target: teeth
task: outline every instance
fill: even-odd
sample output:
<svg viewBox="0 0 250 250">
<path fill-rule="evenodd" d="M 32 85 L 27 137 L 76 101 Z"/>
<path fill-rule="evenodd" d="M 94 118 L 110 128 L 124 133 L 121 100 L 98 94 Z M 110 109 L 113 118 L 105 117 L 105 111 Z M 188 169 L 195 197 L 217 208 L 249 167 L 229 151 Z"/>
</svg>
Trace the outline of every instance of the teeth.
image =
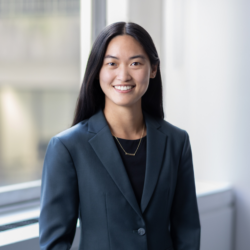
<svg viewBox="0 0 250 250">
<path fill-rule="evenodd" d="M 133 87 L 131 86 L 114 86 L 116 89 L 125 90 L 131 89 Z"/>
</svg>

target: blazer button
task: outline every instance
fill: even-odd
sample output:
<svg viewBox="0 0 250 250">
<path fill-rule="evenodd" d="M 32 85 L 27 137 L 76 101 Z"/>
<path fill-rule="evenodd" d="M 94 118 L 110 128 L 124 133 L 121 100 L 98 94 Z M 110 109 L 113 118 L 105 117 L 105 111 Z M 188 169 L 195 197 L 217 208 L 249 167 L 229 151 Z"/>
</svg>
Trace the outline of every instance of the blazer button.
<svg viewBox="0 0 250 250">
<path fill-rule="evenodd" d="M 143 228 L 139 228 L 138 230 L 138 234 L 141 235 L 141 236 L 145 234 L 145 229 Z"/>
</svg>

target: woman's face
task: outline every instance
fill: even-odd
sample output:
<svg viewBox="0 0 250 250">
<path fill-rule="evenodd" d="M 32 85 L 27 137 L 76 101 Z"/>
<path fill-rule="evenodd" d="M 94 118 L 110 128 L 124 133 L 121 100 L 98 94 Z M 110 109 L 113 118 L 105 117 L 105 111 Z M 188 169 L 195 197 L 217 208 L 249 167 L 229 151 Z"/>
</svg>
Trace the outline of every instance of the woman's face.
<svg viewBox="0 0 250 250">
<path fill-rule="evenodd" d="M 127 35 L 120 35 L 113 38 L 108 45 L 107 48 L 99 75 L 100 85 L 105 95 L 105 105 L 109 105 L 130 106 L 140 104 L 141 98 L 144 95 L 148 88 L 150 78 L 154 78 L 157 70 L 157 66 L 151 67 L 149 59 L 141 44 L 131 36 Z M 116 89 L 118 85 L 121 89 Z"/>
</svg>

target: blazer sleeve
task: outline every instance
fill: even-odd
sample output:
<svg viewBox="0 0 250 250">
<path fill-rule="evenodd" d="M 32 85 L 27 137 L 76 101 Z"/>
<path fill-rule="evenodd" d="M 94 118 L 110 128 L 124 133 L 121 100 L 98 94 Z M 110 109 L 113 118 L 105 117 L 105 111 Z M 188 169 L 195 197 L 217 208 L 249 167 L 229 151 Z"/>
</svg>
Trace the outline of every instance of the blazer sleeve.
<svg viewBox="0 0 250 250">
<path fill-rule="evenodd" d="M 178 170 L 175 191 L 172 204 L 170 218 L 170 231 L 171 237 L 173 242 L 174 250 L 200 250 L 200 223 L 195 186 L 193 165 L 191 147 L 188 134 L 185 130 L 185 138 Z"/>
<path fill-rule="evenodd" d="M 75 235 L 79 204 L 78 185 L 76 173 L 72 159 L 69 152 L 59 138 L 53 137 L 50 141 L 46 153 L 44 163 L 42 176 L 40 213 L 39 224 L 39 242 L 41 250 L 66 250 L 70 249 Z"/>
</svg>

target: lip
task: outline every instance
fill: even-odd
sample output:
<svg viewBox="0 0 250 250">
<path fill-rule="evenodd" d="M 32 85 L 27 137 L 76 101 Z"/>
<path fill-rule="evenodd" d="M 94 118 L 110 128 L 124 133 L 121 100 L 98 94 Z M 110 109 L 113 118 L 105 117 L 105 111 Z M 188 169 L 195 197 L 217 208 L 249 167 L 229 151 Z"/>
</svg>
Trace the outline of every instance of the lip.
<svg viewBox="0 0 250 250">
<path fill-rule="evenodd" d="M 127 93 L 132 91 L 135 87 L 136 86 L 134 85 L 126 85 L 126 86 L 135 86 L 133 87 L 131 89 L 125 90 L 116 89 L 115 86 L 123 86 L 125 85 L 116 85 L 112 87 L 118 92 L 121 93 Z"/>
</svg>

